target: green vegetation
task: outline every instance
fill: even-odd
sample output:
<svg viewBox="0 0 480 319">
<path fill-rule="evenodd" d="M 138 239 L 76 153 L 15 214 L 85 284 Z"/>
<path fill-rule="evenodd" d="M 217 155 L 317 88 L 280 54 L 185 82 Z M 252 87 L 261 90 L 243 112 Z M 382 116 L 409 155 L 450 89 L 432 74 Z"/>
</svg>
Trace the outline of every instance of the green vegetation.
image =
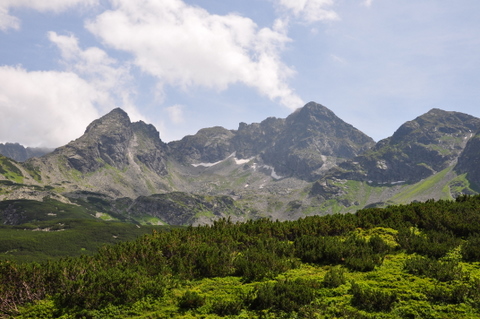
<svg viewBox="0 0 480 319">
<path fill-rule="evenodd" d="M 404 190 L 390 199 L 392 201 L 398 203 L 405 203 L 415 197 L 428 192 L 432 188 L 442 184 L 442 182 L 447 174 L 452 170 L 452 167 L 448 167 L 442 171 L 429 177 L 422 181 L 404 189 Z M 451 199 L 450 192 L 444 188 L 443 193 L 444 193 L 443 198 L 447 199 Z"/>
<path fill-rule="evenodd" d="M 24 177 L 20 169 L 13 164 L 14 161 L 6 157 L 0 155 L 0 174 L 2 174 L 7 179 L 19 184 L 23 183 Z"/>
<path fill-rule="evenodd" d="M 290 318 L 480 318 L 480 196 L 460 196 L 455 201 L 444 200 L 360 210 L 356 214 L 313 216 L 294 221 L 281 222 L 264 219 L 236 224 L 225 219 L 217 221 L 211 226 L 191 227 L 144 235 L 136 240 L 101 247 L 96 254 L 35 263 L 0 262 L 0 310 L 9 318 Z"/>
<path fill-rule="evenodd" d="M 106 214 L 80 206 L 63 203 L 55 200 L 46 198 L 43 202 L 28 200 L 13 200 L 0 202 L 0 209 L 3 213 L 0 217 L 0 260 L 8 260 L 20 262 L 43 261 L 71 256 L 77 256 L 86 254 L 92 255 L 104 244 L 113 244 L 123 241 L 133 240 L 142 235 L 149 233 L 154 229 L 170 229 L 150 226 L 140 226 L 131 223 L 104 221 Z"/>
</svg>

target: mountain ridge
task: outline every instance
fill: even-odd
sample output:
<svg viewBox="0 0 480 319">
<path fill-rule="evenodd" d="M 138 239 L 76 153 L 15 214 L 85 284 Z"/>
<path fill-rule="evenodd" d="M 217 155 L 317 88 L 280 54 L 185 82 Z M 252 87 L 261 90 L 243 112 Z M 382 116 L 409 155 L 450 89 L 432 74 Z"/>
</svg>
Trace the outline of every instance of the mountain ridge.
<svg viewBox="0 0 480 319">
<path fill-rule="evenodd" d="M 433 109 L 400 126 L 392 136 L 375 143 L 371 138 L 336 116 L 329 108 L 311 101 L 282 120 L 271 116 L 259 123 L 240 123 L 237 130 L 229 130 L 219 126 L 201 129 L 197 133 L 169 143 L 163 142 L 154 126 L 141 121 L 132 123 L 127 113 L 117 108 L 89 124 L 81 137 L 43 156 L 20 163 L 4 158 L 0 163 L 0 179 L 16 184 L 1 186 L 0 199 L 25 198 L 41 200 L 42 196 L 53 196 L 58 200 L 75 202 L 78 194 L 87 191 L 89 197 L 108 202 L 104 212 L 118 213 L 118 200 L 143 198 L 142 211 L 154 217 L 162 209 L 172 222 L 189 224 L 208 223 L 219 217 L 250 218 L 267 217 L 281 220 L 298 218 L 311 214 L 346 213 L 371 205 L 382 205 L 400 200 L 415 200 L 429 194 L 438 199 L 465 193 L 474 193 L 480 183 L 480 174 L 475 164 L 479 161 L 476 141 L 480 127 L 480 119 L 466 114 Z M 215 196 L 229 212 L 223 215 L 195 196 Z M 224 206 L 225 195 L 235 201 L 235 206 Z M 431 182 L 440 178 L 442 189 L 432 188 Z M 198 212 L 191 205 L 204 205 L 205 213 Z M 190 207 L 198 216 L 192 216 L 180 207 Z M 157 202 L 173 198 L 177 201 L 175 205 Z M 175 193 L 185 195 L 170 197 L 157 195 Z M 174 219 L 172 214 L 186 215 Z M 430 191 L 414 191 L 431 187 Z M 120 210 L 122 214 L 129 214 L 127 210 Z"/>
</svg>

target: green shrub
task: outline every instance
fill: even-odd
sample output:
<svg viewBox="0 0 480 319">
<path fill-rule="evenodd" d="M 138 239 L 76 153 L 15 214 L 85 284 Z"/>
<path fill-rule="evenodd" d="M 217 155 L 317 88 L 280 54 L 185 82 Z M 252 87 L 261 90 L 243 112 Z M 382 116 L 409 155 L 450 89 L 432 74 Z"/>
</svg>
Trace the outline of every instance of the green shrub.
<svg viewBox="0 0 480 319">
<path fill-rule="evenodd" d="M 244 252 L 242 255 L 238 256 L 234 263 L 236 268 L 236 275 L 242 276 L 242 280 L 245 282 L 249 282 L 260 281 L 264 279 L 270 279 L 283 272 L 294 267 L 295 265 L 290 259 L 278 256 L 274 253 L 263 249 L 252 247 Z"/>
<path fill-rule="evenodd" d="M 205 297 L 203 297 L 196 292 L 194 291 L 186 291 L 179 300 L 178 303 L 178 307 L 183 310 L 187 310 L 196 309 L 204 305 L 205 303 Z"/>
<path fill-rule="evenodd" d="M 436 279 L 443 282 L 461 279 L 467 275 L 458 264 L 457 262 L 453 261 L 447 261 L 443 262 L 432 258 L 428 258 L 419 256 L 415 256 L 406 260 L 404 266 L 404 270 L 409 273 L 418 276 L 424 276 Z"/>
<path fill-rule="evenodd" d="M 332 267 L 325 275 L 323 280 L 322 285 L 327 288 L 335 288 L 340 286 L 346 283 L 345 272 L 342 268 L 338 267 Z"/>
<path fill-rule="evenodd" d="M 387 312 L 391 310 L 394 303 L 397 301 L 397 297 L 395 293 L 382 290 L 365 287 L 361 287 L 353 281 L 350 290 L 350 292 L 353 296 L 351 301 L 353 306 L 367 311 L 383 312 Z"/>
<path fill-rule="evenodd" d="M 396 237 L 398 244 L 409 253 L 415 253 L 433 258 L 440 258 L 444 256 L 452 249 L 456 247 L 460 244 L 460 239 L 456 237 L 451 231 L 441 231 L 431 230 L 421 233 L 417 232 L 413 229 L 404 229 L 400 229 Z"/>
<path fill-rule="evenodd" d="M 470 262 L 475 262 L 480 261 L 480 235 L 476 234 L 478 235 L 470 236 L 468 239 L 462 246 L 461 251 L 462 257 L 465 261 Z"/>
<path fill-rule="evenodd" d="M 254 310 L 261 310 L 270 309 L 276 311 L 282 311 L 287 312 L 298 311 L 303 306 L 310 304 L 315 298 L 315 290 L 312 286 L 312 283 L 301 279 L 298 279 L 293 281 L 287 280 L 278 281 L 274 283 L 267 283 L 260 286 L 256 289 L 255 296 L 251 301 L 250 308 Z"/>
<path fill-rule="evenodd" d="M 244 308 L 244 304 L 243 300 L 237 299 L 233 299 L 235 300 L 220 300 L 213 303 L 211 307 L 211 312 L 220 316 L 235 316 L 239 314 L 242 310 Z"/>
<path fill-rule="evenodd" d="M 438 285 L 431 289 L 426 292 L 426 294 L 430 301 L 436 303 L 457 304 L 465 302 L 469 297 L 471 293 L 470 287 L 464 284 L 459 284 L 461 285 L 457 285 L 450 289 L 444 286 Z"/>
</svg>

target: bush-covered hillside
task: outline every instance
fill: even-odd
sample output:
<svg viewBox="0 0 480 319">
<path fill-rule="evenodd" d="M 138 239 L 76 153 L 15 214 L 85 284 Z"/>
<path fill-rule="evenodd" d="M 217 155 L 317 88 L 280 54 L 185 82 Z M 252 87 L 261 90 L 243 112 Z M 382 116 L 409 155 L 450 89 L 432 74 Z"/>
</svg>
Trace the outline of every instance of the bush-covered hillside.
<svg viewBox="0 0 480 319">
<path fill-rule="evenodd" d="M 5 317 L 26 318 L 210 318 L 230 317 L 235 318 L 480 318 L 480 196 L 463 196 L 454 201 L 431 201 L 406 205 L 361 210 L 355 214 L 309 217 L 296 221 L 276 222 L 265 219 L 238 224 L 222 219 L 211 226 L 195 227 L 154 233 L 135 240 L 101 248 L 97 254 L 46 262 L 20 264 L 10 261 L 0 262 L 0 310 Z"/>
</svg>

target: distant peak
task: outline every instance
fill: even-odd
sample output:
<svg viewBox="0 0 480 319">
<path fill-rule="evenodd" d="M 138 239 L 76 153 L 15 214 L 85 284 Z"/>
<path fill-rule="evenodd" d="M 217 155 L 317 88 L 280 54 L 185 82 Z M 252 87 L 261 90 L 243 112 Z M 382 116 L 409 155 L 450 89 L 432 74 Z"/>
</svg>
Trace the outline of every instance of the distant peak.
<svg viewBox="0 0 480 319">
<path fill-rule="evenodd" d="M 298 109 L 288 117 L 287 116 L 287 121 L 297 120 L 304 121 L 313 119 L 317 120 L 324 119 L 324 120 L 329 119 L 336 119 L 336 116 L 331 110 L 324 106 L 315 102 L 309 102 L 303 107 Z"/>
<path fill-rule="evenodd" d="M 107 126 L 116 126 L 125 127 L 131 125 L 130 119 L 128 115 L 125 111 L 120 108 L 115 108 L 105 115 L 98 119 L 92 122 L 86 129 L 85 133 L 91 132 L 96 129 Z"/>
<path fill-rule="evenodd" d="M 119 108 L 115 108 L 112 110 L 103 117 L 121 117 L 125 118 L 125 117 L 129 119 L 129 117 L 128 115 L 123 109 Z"/>
</svg>

